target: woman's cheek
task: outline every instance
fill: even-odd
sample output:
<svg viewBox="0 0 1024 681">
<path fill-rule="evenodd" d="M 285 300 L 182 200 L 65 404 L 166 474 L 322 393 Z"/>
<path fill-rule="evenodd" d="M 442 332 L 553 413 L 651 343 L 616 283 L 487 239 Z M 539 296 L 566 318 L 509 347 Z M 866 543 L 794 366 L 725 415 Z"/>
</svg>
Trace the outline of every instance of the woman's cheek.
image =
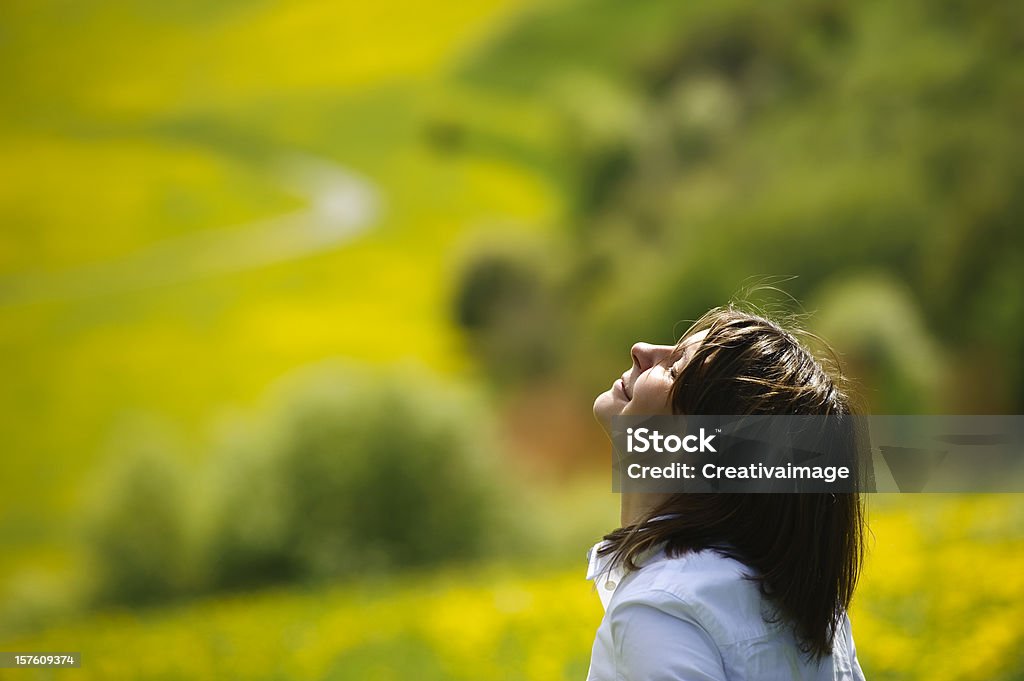
<svg viewBox="0 0 1024 681">
<path fill-rule="evenodd" d="M 649 383 L 637 385 L 633 395 L 633 399 L 622 412 L 639 415 L 670 414 L 669 401 L 670 383 L 660 383 L 653 385 Z"/>
</svg>

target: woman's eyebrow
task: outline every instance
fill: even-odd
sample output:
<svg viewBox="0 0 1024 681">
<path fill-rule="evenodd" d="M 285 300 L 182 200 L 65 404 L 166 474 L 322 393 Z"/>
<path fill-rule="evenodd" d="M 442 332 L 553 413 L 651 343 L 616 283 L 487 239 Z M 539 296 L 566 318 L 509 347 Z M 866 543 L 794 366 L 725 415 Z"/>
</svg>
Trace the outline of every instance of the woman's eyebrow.
<svg viewBox="0 0 1024 681">
<path fill-rule="evenodd" d="M 687 350 L 691 344 L 683 344 L 681 343 L 676 345 L 676 346 L 667 358 L 665 363 L 668 367 L 673 368 L 682 359 L 686 356 Z"/>
<path fill-rule="evenodd" d="M 682 339 L 676 344 L 674 354 L 676 357 L 680 357 L 684 355 L 688 349 L 700 343 L 693 340 L 691 335 Z"/>
<path fill-rule="evenodd" d="M 701 341 L 693 341 L 690 336 L 679 341 L 670 356 L 669 366 L 674 369 L 677 363 L 685 358 L 688 360 L 688 355 L 691 356 L 701 344 Z"/>
</svg>

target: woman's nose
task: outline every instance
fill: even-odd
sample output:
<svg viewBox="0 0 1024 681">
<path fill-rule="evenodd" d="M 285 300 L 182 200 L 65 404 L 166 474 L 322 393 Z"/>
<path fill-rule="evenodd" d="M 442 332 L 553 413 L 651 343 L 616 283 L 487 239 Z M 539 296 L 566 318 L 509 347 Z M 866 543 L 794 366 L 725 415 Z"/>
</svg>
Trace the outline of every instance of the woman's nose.
<svg viewBox="0 0 1024 681">
<path fill-rule="evenodd" d="M 672 346 L 658 345 L 654 345 L 642 342 L 638 342 L 633 345 L 631 349 L 631 354 L 634 364 L 641 372 L 645 371 L 659 362 L 673 350 Z"/>
</svg>

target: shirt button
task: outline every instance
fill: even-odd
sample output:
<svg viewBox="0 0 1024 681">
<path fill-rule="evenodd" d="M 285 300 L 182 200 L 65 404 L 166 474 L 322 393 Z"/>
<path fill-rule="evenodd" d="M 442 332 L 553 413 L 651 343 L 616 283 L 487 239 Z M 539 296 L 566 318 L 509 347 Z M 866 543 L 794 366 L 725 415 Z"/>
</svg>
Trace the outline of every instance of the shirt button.
<svg viewBox="0 0 1024 681">
<path fill-rule="evenodd" d="M 604 588 L 607 590 L 611 590 L 615 589 L 617 585 L 614 581 L 609 580 L 604 584 Z"/>
</svg>

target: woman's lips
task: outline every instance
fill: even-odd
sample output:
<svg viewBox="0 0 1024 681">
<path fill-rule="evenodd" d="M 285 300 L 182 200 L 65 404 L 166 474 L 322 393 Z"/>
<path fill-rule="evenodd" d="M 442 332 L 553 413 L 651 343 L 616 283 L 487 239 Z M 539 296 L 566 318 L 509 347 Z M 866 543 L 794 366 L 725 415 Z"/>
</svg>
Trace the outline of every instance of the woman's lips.
<svg viewBox="0 0 1024 681">
<path fill-rule="evenodd" d="M 622 394 L 627 400 L 630 400 L 631 398 L 626 389 L 624 380 L 621 378 L 615 382 L 615 386 Z"/>
</svg>

